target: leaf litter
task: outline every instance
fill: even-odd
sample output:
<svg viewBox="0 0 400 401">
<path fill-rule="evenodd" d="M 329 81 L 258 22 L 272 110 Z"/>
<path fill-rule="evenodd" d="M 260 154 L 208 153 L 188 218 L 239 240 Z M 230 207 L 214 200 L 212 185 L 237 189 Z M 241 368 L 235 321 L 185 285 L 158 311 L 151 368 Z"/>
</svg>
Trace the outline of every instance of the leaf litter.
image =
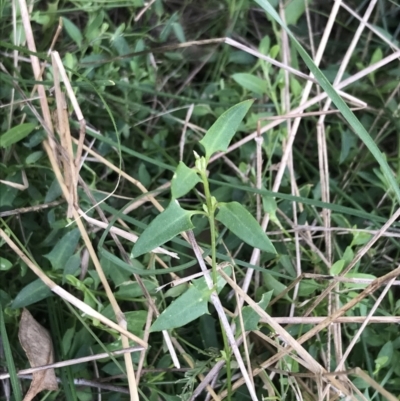
<svg viewBox="0 0 400 401">
<path fill-rule="evenodd" d="M 54 362 L 54 354 L 52 341 L 49 332 L 36 321 L 27 309 L 23 309 L 20 324 L 18 336 L 22 347 L 25 351 L 31 367 L 36 367 L 51 364 Z M 24 401 L 30 401 L 40 392 L 44 390 L 58 390 L 58 385 L 54 369 L 49 368 L 45 370 L 34 372 L 32 381 L 30 387 L 23 400 Z"/>
</svg>

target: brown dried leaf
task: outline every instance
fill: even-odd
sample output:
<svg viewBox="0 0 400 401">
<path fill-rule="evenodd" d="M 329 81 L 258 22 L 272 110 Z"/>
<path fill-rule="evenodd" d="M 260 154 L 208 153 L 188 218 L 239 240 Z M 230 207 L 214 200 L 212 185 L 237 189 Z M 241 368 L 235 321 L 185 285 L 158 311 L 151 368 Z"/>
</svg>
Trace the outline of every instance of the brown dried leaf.
<svg viewBox="0 0 400 401">
<path fill-rule="evenodd" d="M 35 320 L 27 309 L 23 309 L 22 315 L 20 320 L 19 335 L 20 344 L 26 353 L 31 366 L 34 367 L 50 364 L 54 362 L 54 353 L 51 338 L 47 330 L 45 329 Z M 54 369 L 47 369 L 33 373 L 33 379 L 30 387 L 23 401 L 31 401 L 41 390 L 57 390 L 58 386 L 55 374 Z"/>
</svg>

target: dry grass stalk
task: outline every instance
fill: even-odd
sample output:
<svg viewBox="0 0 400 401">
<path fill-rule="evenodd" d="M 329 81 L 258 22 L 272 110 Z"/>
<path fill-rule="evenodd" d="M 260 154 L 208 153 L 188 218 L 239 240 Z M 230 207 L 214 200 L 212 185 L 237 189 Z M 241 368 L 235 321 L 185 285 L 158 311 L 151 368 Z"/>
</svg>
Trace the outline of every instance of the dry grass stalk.
<svg viewBox="0 0 400 401">
<path fill-rule="evenodd" d="M 104 229 L 108 229 L 110 233 L 113 233 L 134 243 L 137 241 L 138 237 L 137 235 L 123 230 L 113 226 L 110 227 L 108 223 L 102 222 L 89 216 L 81 210 L 79 208 L 79 214 L 90 224 Z M 161 247 L 157 247 L 151 252 L 158 253 L 168 255 L 173 258 L 178 258 L 178 254 L 168 251 Z"/>
<path fill-rule="evenodd" d="M 366 321 L 371 324 L 375 323 L 396 324 L 400 324 L 400 316 L 342 316 L 335 319 L 330 323 L 357 324 L 362 324 Z M 325 316 L 305 317 L 300 316 L 296 317 L 271 317 L 276 323 L 292 325 L 297 324 L 318 324 L 327 319 L 330 316 Z M 267 321 L 261 318 L 259 323 L 263 323 L 267 324 Z"/>
<path fill-rule="evenodd" d="M 60 368 L 65 367 L 96 360 L 107 358 L 113 356 L 121 355 L 125 353 L 138 352 L 143 350 L 143 347 L 135 346 L 133 347 L 126 348 L 106 353 L 102 353 L 74 359 L 53 363 L 47 365 L 34 367 L 35 368 L 24 369 L 17 372 L 18 376 L 29 374 L 43 370 L 50 369 Z M 9 373 L 0 374 L 0 380 L 2 380 L 10 377 Z"/>
<path fill-rule="evenodd" d="M 63 200 L 57 200 L 59 201 L 55 201 L 44 204 L 37 205 L 10 210 L 2 212 L 0 212 L 0 217 L 4 217 L 26 213 L 34 212 L 48 208 L 57 206 L 63 203 L 65 201 Z"/>
<path fill-rule="evenodd" d="M 257 401 L 257 396 L 255 392 L 254 384 L 247 371 L 241 355 L 234 337 L 233 331 L 229 325 L 228 320 L 217 293 L 213 291 L 210 298 L 218 314 L 222 327 L 226 334 L 230 346 L 238 364 L 251 398 L 253 401 Z M 205 275 L 204 276 L 208 287 L 212 290 L 213 286 L 211 277 L 207 270 L 202 254 L 202 251 L 199 247 L 192 231 L 188 231 L 187 235 L 190 241 L 193 250 L 201 268 Z M 226 276 L 221 269 L 220 274 Z"/>
<path fill-rule="evenodd" d="M 100 264 L 89 237 L 80 219 L 76 206 L 70 197 L 70 189 L 75 193 L 77 189 L 78 176 L 72 168 L 68 169 L 67 177 L 67 184 L 71 185 L 75 188 L 69 188 L 65 185 L 65 177 L 63 177 L 59 169 L 58 154 L 54 138 L 49 107 L 43 85 L 38 85 L 38 89 L 43 116 L 46 127 L 46 132 L 50 133 L 48 141 L 44 141 L 44 147 L 47 153 L 54 172 L 64 195 L 69 204 L 69 213 L 73 216 L 76 221 L 82 237 L 88 250 L 116 317 L 120 332 L 127 333 L 127 323 L 122 312 L 117 303 Z M 67 76 L 57 53 L 52 52 L 53 60 L 58 65 L 58 71 L 61 74 L 68 93 L 79 121 L 83 121 L 83 117 Z M 36 48 L 29 17 L 28 9 L 24 0 L 19 0 L 21 13 L 29 50 L 36 53 Z M 124 356 L 128 377 L 131 399 L 133 401 L 139 400 L 132 363 L 130 356 Z M 64 121 L 65 115 L 63 110 L 61 90 L 59 91 L 58 81 L 56 80 L 57 114 L 60 120 Z M 31 55 L 32 66 L 36 81 L 42 81 L 39 62 L 37 57 Z M 72 153 L 72 144 L 69 136 L 64 144 L 68 149 L 62 148 L 70 159 L 68 165 L 71 166 L 73 156 Z M 129 337 L 121 336 L 121 340 L 124 348 L 128 348 L 129 344 L 128 337 L 133 338 L 140 344 L 147 348 L 146 343 L 129 333 Z M 59 294 L 67 293 L 50 280 L 47 277 L 47 283 L 53 291 Z M 62 133 L 68 136 L 69 125 L 67 120 L 61 126 Z M 41 275 L 45 276 L 43 272 L 40 271 Z"/>
<path fill-rule="evenodd" d="M 400 50 L 392 54 L 373 64 L 342 81 L 338 85 L 334 87 L 343 98 L 343 94 L 340 90 L 368 75 L 391 62 L 397 60 L 400 56 Z M 213 155 L 210 159 L 210 163 L 233 151 L 248 142 L 254 140 L 258 134 L 257 130 L 242 139 L 236 142 L 228 148 L 226 152 Z M 291 111 L 295 116 L 299 113 L 327 98 L 329 96 L 324 92 L 323 92 Z M 285 119 L 278 119 L 262 127 L 261 132 L 263 134 L 285 121 Z"/>
<path fill-rule="evenodd" d="M 61 298 L 75 306 L 84 313 L 99 321 L 120 333 L 125 335 L 142 346 L 146 348 L 147 344 L 131 333 L 124 329 L 123 329 L 113 322 L 99 313 L 89 306 L 64 290 L 55 283 L 32 261 L 23 252 L 9 237 L 1 228 L 0 230 L 0 236 L 26 265 L 55 293 L 61 297 Z"/>
<path fill-rule="evenodd" d="M 346 267 L 340 274 L 341 277 L 348 273 L 367 252 L 373 245 L 381 236 L 400 216 L 400 207 L 396 211 L 381 228 L 370 240 L 368 243 L 359 250 L 352 261 Z M 333 282 L 321 293 L 310 307 L 306 311 L 303 315 L 307 316 L 314 310 L 315 306 L 325 298 L 336 286 L 339 282 Z"/>
<path fill-rule="evenodd" d="M 58 66 L 55 60 L 54 53 L 52 53 L 53 71 L 54 84 L 56 104 L 56 111 L 53 115 L 55 122 L 54 126 L 59 136 L 60 141 L 60 145 L 63 150 L 60 156 L 61 165 L 63 166 L 64 182 L 68 192 L 68 198 L 66 198 L 68 205 L 67 217 L 72 219 L 73 213 L 72 209 L 76 208 L 79 203 L 77 191 L 77 184 L 73 160 L 74 158 L 71 139 L 71 135 L 68 118 L 69 118 L 65 95 L 61 90 Z"/>
<path fill-rule="evenodd" d="M 320 120 L 319 134 L 318 136 L 319 140 L 320 158 L 320 171 L 321 181 L 323 182 L 322 189 L 323 201 L 329 201 L 329 175 L 327 162 L 326 151 L 326 140 L 324 136 L 323 117 Z M 61 141 L 65 152 L 61 154 L 61 160 L 67 152 L 68 156 L 68 162 L 64 162 L 64 177 L 60 182 L 60 186 L 63 180 L 63 182 L 69 193 L 71 188 L 76 192 L 77 186 L 77 178 L 74 183 L 74 181 L 72 173 L 73 169 L 72 169 L 70 161 L 74 159 L 71 150 L 72 148 L 71 143 L 71 139 L 67 139 L 65 142 L 62 138 Z M 337 1 L 333 9 L 328 22 L 328 26 L 325 32 L 322 43 L 314 60 L 318 63 L 323 54 L 326 41 L 329 35 L 329 30 L 331 29 L 332 25 L 336 18 L 336 14 L 339 7 L 344 5 L 341 1 Z M 332 265 L 331 264 L 331 249 L 330 245 L 331 237 L 330 239 L 331 233 L 330 220 L 329 211 L 324 211 L 324 226 L 326 241 L 328 250 L 325 256 L 325 261 L 328 266 Z M 280 171 L 274 185 L 274 188 L 279 188 L 280 183 L 280 179 L 279 174 L 288 166 L 292 175 L 293 171 L 293 166 L 291 163 L 291 145 L 289 140 L 289 144 L 286 148 L 284 157 L 280 167 Z M 290 113 L 286 117 L 292 115 L 288 118 L 294 118 L 298 121 L 308 113 L 301 114 L 305 108 L 310 105 L 310 100 L 298 108 L 297 109 L 297 114 L 295 113 L 291 114 L 288 109 L 285 111 Z M 327 320 L 331 319 L 330 323 L 343 321 L 344 317 L 341 317 L 335 313 L 328 317 L 321 323 L 319 323 L 319 327 L 326 323 Z M 295 127 L 291 129 L 290 123 L 288 121 L 288 131 L 291 137 L 293 141 L 294 139 L 298 125 L 296 121 L 294 125 Z M 218 41 L 224 40 L 226 44 L 227 43 L 238 48 L 244 49 L 245 47 L 237 42 L 231 41 L 226 38 Z M 74 207 L 71 206 L 75 203 L 69 198 L 69 204 L 71 216 L 76 217 L 76 211 L 77 210 L 73 211 Z M 295 230 L 296 242 L 296 249 L 297 259 L 299 262 L 299 240 L 297 237 L 298 233 Z M 81 159 L 77 155 L 80 154 L 79 148 L 83 149 L 83 138 L 81 142 L 81 139 L 78 144 L 78 149 L 76 160 Z M 162 210 L 157 203 L 150 194 L 149 198 L 157 208 L 160 212 Z M 275 117 L 277 122 L 274 126 L 275 126 L 284 120 L 285 116 L 278 116 L 280 117 Z M 284 64 L 280 67 L 285 68 L 285 71 L 289 71 L 288 65 L 289 65 L 288 61 L 284 59 Z M 322 100 L 326 94 L 322 94 L 311 100 L 316 102 L 315 98 L 318 98 L 317 102 L 318 101 Z M 310 81 L 306 85 L 310 84 L 309 87 L 311 87 L 311 83 L 315 82 L 312 77 L 303 76 Z M 329 294 L 331 297 L 332 290 L 337 283 L 334 283 L 330 288 L 325 294 Z M 297 228 L 296 216 L 296 212 L 293 219 L 293 226 Z M 260 136 L 262 132 L 266 131 L 265 126 L 263 129 L 259 129 L 257 135 Z M 264 217 L 265 225 L 265 229 L 268 224 L 268 216 Z M 294 180 L 292 183 L 292 190 L 295 191 L 296 184 Z M 314 113 L 327 114 L 333 112 L 326 110 L 326 112 L 316 112 Z M 79 174 L 79 162 L 75 167 L 77 174 Z M 338 78 L 337 88 L 344 83 L 340 82 L 340 78 Z M 188 121 L 184 122 L 184 131 L 188 125 L 189 127 Z M 123 172 L 117 168 L 119 176 L 123 176 Z M 259 254 L 253 254 L 256 256 L 251 260 L 255 259 L 257 261 L 259 258 Z M 296 285 L 302 277 L 300 277 L 300 271 L 298 271 L 299 278 L 294 285 Z M 248 48 L 244 50 L 251 54 L 252 49 Z M 114 228 L 113 226 L 110 231 L 114 233 L 120 229 L 113 230 Z M 96 224 L 101 224 L 103 225 L 107 223 L 96 221 Z M 312 364 L 312 361 L 307 361 L 313 366 L 311 367 L 316 368 L 317 366 Z M 341 278 L 334 281 L 341 282 L 345 279 Z M 207 41 L 207 43 L 221 43 L 214 41 Z M 58 161 L 58 156 L 54 155 L 54 160 Z M 64 111 L 62 118 L 65 120 L 66 115 Z M 305 94 L 304 101 L 308 98 L 308 94 Z M 385 62 L 391 62 L 389 61 L 390 57 L 385 59 Z M 300 74 L 296 71 L 290 71 L 298 75 Z M 63 114 L 59 111 L 60 107 L 56 108 L 60 114 Z M 288 351 L 282 348 L 282 353 Z M 60 173 L 56 176 L 62 178 Z M 364 248 L 364 251 L 368 250 L 370 248 Z M 337 316 L 337 318 L 333 320 L 333 316 Z M 145 12 L 146 10 L 146 6 L 142 11 Z M 256 56 L 262 58 L 258 53 Z M 147 192 L 145 187 L 143 193 Z M 391 285 L 394 281 L 394 277 L 392 279 Z M 230 150 L 234 150 L 234 147 L 231 147 Z M 261 165 L 260 160 L 257 166 Z M 63 107 L 65 111 L 64 106 L 60 106 L 62 110 Z M 267 125 L 271 128 L 271 123 Z M 366 325 L 368 321 L 364 319 Z M 245 138 L 247 142 L 248 139 L 251 135 L 249 137 Z M 328 100 L 325 105 L 329 104 Z M 67 129 L 63 128 L 63 132 Z M 52 159 L 50 156 L 50 151 L 49 154 L 49 158 Z M 77 205 L 77 197 L 76 201 L 75 205 Z M 272 320 L 268 320 L 269 324 Z M 372 317 L 369 321 L 372 322 Z M 340 355 L 340 350 L 337 354 Z M 258 172 L 257 177 L 260 176 Z M 311 237 L 310 238 L 310 242 L 312 242 Z M 319 332 L 316 330 L 315 334 Z M 190 44 L 183 44 L 186 45 L 192 45 Z M 39 87 L 43 87 L 40 84 Z M 326 106 L 327 109 L 330 106 Z M 50 139 L 50 147 L 51 145 L 51 141 Z M 247 278 L 247 284 L 249 281 Z M 361 328 L 359 332 L 361 334 Z M 39 78 L 41 75 L 39 73 Z M 81 128 L 81 133 L 83 131 Z M 75 177 L 78 178 L 78 175 Z M 348 97 L 349 99 L 352 97 Z M 237 145 L 237 147 L 241 145 Z M 362 256 L 356 255 L 360 257 Z M 322 296 L 320 300 L 322 300 Z M 243 294 L 239 295 L 242 296 Z M 277 299 L 273 300 L 276 301 Z M 362 22 L 365 23 L 365 21 Z M 305 105 L 308 104 L 308 106 Z M 68 129 L 69 132 L 69 126 Z M 220 155 L 217 156 L 220 157 Z M 258 177 L 257 180 L 258 183 Z M 79 215 L 78 218 L 79 221 Z M 123 326 L 123 320 L 122 323 Z"/>
<path fill-rule="evenodd" d="M 277 323 L 254 301 L 238 286 L 237 286 L 233 280 L 222 271 L 219 271 L 221 275 L 234 290 L 238 292 L 248 305 L 261 317 L 270 325 L 279 337 L 288 347 L 284 349 L 286 353 L 293 348 L 299 356 L 298 362 L 314 373 L 319 377 L 323 373 L 327 371 L 317 362 L 310 355 L 301 345 L 298 341 L 293 338 L 284 328 Z M 351 396 L 346 387 L 342 383 L 335 379 L 329 379 L 328 381 L 336 390 L 348 396 Z M 278 346 L 275 342 L 274 346 Z"/>
<path fill-rule="evenodd" d="M 375 280 L 363 291 L 356 297 L 351 300 L 340 309 L 336 311 L 330 316 L 311 330 L 296 340 L 298 345 L 303 343 L 311 338 L 325 328 L 334 321 L 356 305 L 363 299 L 371 294 L 387 282 L 398 276 L 400 273 L 400 266 L 387 274 Z M 275 363 L 292 349 L 292 344 L 286 348 L 284 352 L 278 352 L 278 353 L 261 364 L 261 366 L 253 371 L 253 375 L 258 375 L 262 370 Z M 260 316 L 265 318 L 265 312 L 255 304 L 254 309 Z M 225 280 L 232 286 L 234 286 L 234 282 L 222 272 L 219 273 L 223 275 Z M 233 387 L 235 389 L 243 384 L 243 380 L 238 380 Z M 246 295 L 244 300 L 253 306 L 254 302 Z M 275 326 L 269 317 L 264 320 L 275 329 Z M 242 292 L 239 286 L 235 290 Z"/>
</svg>

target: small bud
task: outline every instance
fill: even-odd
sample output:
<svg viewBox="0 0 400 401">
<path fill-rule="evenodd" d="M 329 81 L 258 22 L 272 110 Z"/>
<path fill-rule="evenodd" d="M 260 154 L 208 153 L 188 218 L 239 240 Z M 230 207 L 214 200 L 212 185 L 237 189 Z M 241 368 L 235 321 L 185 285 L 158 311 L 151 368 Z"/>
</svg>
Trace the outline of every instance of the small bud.
<svg viewBox="0 0 400 401">
<path fill-rule="evenodd" d="M 206 161 L 204 157 L 205 156 L 203 156 L 196 159 L 195 163 L 195 167 L 202 173 L 206 172 Z"/>
</svg>

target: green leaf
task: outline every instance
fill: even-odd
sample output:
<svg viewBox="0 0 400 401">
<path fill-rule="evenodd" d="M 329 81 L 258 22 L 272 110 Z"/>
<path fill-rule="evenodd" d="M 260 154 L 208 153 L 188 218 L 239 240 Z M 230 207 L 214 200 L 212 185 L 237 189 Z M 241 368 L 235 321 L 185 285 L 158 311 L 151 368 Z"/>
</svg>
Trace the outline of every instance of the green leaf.
<svg viewBox="0 0 400 401">
<path fill-rule="evenodd" d="M 0 289 L 0 308 L 4 308 L 11 302 L 11 298 L 9 294 L 8 294 L 4 291 Z"/>
<path fill-rule="evenodd" d="M 0 136 L 0 147 L 5 148 L 9 147 L 13 144 L 18 142 L 28 136 L 35 128 L 37 124 L 29 123 L 18 125 L 12 128 Z"/>
<path fill-rule="evenodd" d="M 57 179 L 54 179 L 49 188 L 45 198 L 45 202 L 51 202 L 58 198 L 62 193 L 62 191 Z"/>
<path fill-rule="evenodd" d="M 26 157 L 25 162 L 27 164 L 33 164 L 37 162 L 42 156 L 45 153 L 42 151 L 36 151 L 30 154 L 30 155 Z"/>
<path fill-rule="evenodd" d="M 25 307 L 40 301 L 50 296 L 52 293 L 48 286 L 45 285 L 42 280 L 38 279 L 32 282 L 23 288 L 18 294 L 11 305 L 11 308 L 16 309 Z"/>
<path fill-rule="evenodd" d="M 245 242 L 250 245 L 266 252 L 276 254 L 276 250 L 269 239 L 256 220 L 239 202 L 231 202 L 227 203 L 218 203 L 219 211 L 215 219 L 219 221 L 238 237 Z"/>
<path fill-rule="evenodd" d="M 166 274 L 174 272 L 180 272 L 187 269 L 195 264 L 195 262 L 191 261 L 181 265 L 176 266 L 171 268 L 151 269 L 137 268 L 139 267 L 135 267 L 141 264 L 137 260 L 131 259 L 130 261 L 132 265 L 127 263 L 121 259 L 107 251 L 101 248 L 99 250 L 99 254 L 106 259 L 107 259 L 117 266 L 131 273 L 136 274 L 143 276 L 147 276 L 160 275 Z"/>
<path fill-rule="evenodd" d="M 179 22 L 175 22 L 172 24 L 172 28 L 174 32 L 176 37 L 180 43 L 186 42 L 186 40 L 183 27 L 182 26 Z"/>
<path fill-rule="evenodd" d="M 312 279 L 308 279 L 310 280 L 302 280 L 300 283 L 299 290 L 298 292 L 299 296 L 310 298 L 310 296 L 316 293 L 316 291 L 320 291 L 322 286 L 316 281 Z"/>
<path fill-rule="evenodd" d="M 72 327 L 67 329 L 65 332 L 63 337 L 61 347 L 62 345 L 63 355 L 68 355 L 69 350 L 70 350 L 73 339 L 75 335 L 75 326 Z"/>
<path fill-rule="evenodd" d="M 165 24 L 164 27 L 160 33 L 159 37 L 161 42 L 165 42 L 170 34 L 172 29 L 172 24 L 178 20 L 178 12 L 176 12 L 172 14 L 172 15 L 169 19 Z"/>
<path fill-rule="evenodd" d="M 255 0 L 255 2 L 261 6 L 289 35 L 293 44 L 304 61 L 322 88 L 340 111 L 349 124 L 375 158 L 380 165 L 382 170 L 396 197 L 398 202 L 400 202 L 400 188 L 392 171 L 378 147 L 373 140 L 364 127 L 330 83 L 326 77 L 315 64 L 312 59 L 283 22 L 275 10 L 267 0 Z"/>
<path fill-rule="evenodd" d="M 132 252 L 132 257 L 135 258 L 145 253 L 150 252 L 154 249 L 170 240 L 182 232 L 193 228 L 194 227 L 191 221 L 192 212 L 187 211 L 181 208 L 176 200 L 172 200 L 167 208 L 151 222 L 141 235 L 135 245 Z"/>
<path fill-rule="evenodd" d="M 258 323 L 260 319 L 259 314 L 254 311 L 252 307 L 247 306 L 242 308 L 242 314 L 244 326 L 245 331 L 249 331 L 258 330 Z M 261 299 L 258 304 L 264 311 L 269 303 L 273 294 L 272 290 L 263 294 Z M 239 327 L 239 321 L 237 318 L 237 327 Z"/>
<path fill-rule="evenodd" d="M 349 245 L 347 248 L 346 246 L 345 252 L 343 254 L 342 259 L 345 260 L 346 264 L 348 264 L 352 261 L 354 257 L 354 253 L 351 247 Z"/>
<path fill-rule="evenodd" d="M 346 274 L 345 277 L 351 279 L 362 279 L 375 280 L 376 278 L 377 277 L 371 274 L 355 272 L 351 272 Z M 354 289 L 363 289 L 367 287 L 371 283 L 352 283 L 344 282 L 343 285 L 344 287 Z"/>
<path fill-rule="evenodd" d="M 44 256 L 51 262 L 53 269 L 58 270 L 62 270 L 64 269 L 69 258 L 73 255 L 79 241 L 80 235 L 79 229 L 74 229 L 66 234 L 59 240 L 50 253 Z"/>
<path fill-rule="evenodd" d="M 180 327 L 190 322 L 207 313 L 208 313 L 207 303 L 212 291 L 209 289 L 204 276 L 193 281 L 193 285 L 191 285 L 187 291 L 180 296 L 168 306 L 151 327 L 151 331 L 160 331 Z M 217 294 L 222 290 L 226 283 L 222 276 L 218 274 L 217 281 Z M 229 265 L 222 270 L 229 276 L 232 274 L 232 267 Z"/>
<path fill-rule="evenodd" d="M 69 257 L 65 264 L 63 271 L 64 278 L 67 275 L 75 275 L 75 276 L 79 274 L 81 265 L 81 261 L 80 252 L 78 252 L 73 255 Z"/>
<path fill-rule="evenodd" d="M 216 325 L 216 319 L 210 315 L 205 314 L 199 318 L 199 333 L 202 343 L 203 349 L 212 348 L 220 349 L 218 338 L 218 331 Z"/>
<path fill-rule="evenodd" d="M 370 61 L 370 65 L 374 64 L 380 61 L 383 57 L 383 53 L 381 48 L 379 47 L 377 47 L 372 56 Z"/>
<path fill-rule="evenodd" d="M 267 86 L 266 81 L 254 75 L 247 73 L 237 73 L 232 75 L 232 77 L 239 85 L 248 90 L 255 93 L 256 94 L 261 95 L 265 94 L 267 90 Z"/>
<path fill-rule="evenodd" d="M 147 319 L 147 311 L 143 310 L 137 310 L 139 311 L 135 311 L 125 312 L 124 314 L 127 321 L 128 326 L 128 330 L 132 333 L 138 336 L 142 336 L 142 331 Z"/>
<path fill-rule="evenodd" d="M 376 366 L 380 368 L 384 367 L 389 365 L 393 358 L 394 352 L 394 346 L 392 341 L 388 341 L 381 349 L 378 355 L 378 357 L 375 361 Z"/>
<path fill-rule="evenodd" d="M 178 166 L 174 175 L 171 182 L 171 187 L 172 197 L 176 199 L 182 197 L 192 189 L 197 183 L 201 182 L 201 180 L 197 173 L 192 169 L 187 166 L 181 161 Z"/>
<path fill-rule="evenodd" d="M 22 399 L 21 389 L 17 374 L 12 352 L 5 324 L 4 316 L 2 307 L 0 305 L 0 336 L 2 340 L 2 346 L 4 350 L 5 361 L 6 363 L 6 367 L 10 375 L 10 380 L 13 391 L 13 399 L 16 401 L 21 401 Z"/>
<path fill-rule="evenodd" d="M 352 149 L 356 148 L 357 144 L 357 137 L 349 130 L 345 130 L 341 132 L 341 151 L 339 159 L 339 164 L 341 164 L 345 161 L 349 154 Z"/>
<path fill-rule="evenodd" d="M 274 198 L 270 196 L 262 196 L 262 201 L 264 212 L 269 214 L 270 221 L 271 221 L 277 225 L 278 227 L 282 227 L 282 226 L 276 214 L 278 207 L 275 198 Z"/>
<path fill-rule="evenodd" d="M 85 38 L 89 41 L 93 40 L 100 35 L 100 28 L 104 20 L 104 12 L 100 11 L 97 13 L 93 13 L 93 17 L 89 19 L 89 23 L 86 25 L 84 35 L 85 33 Z"/>
<path fill-rule="evenodd" d="M 82 34 L 79 29 L 73 22 L 68 19 L 64 17 L 62 17 L 63 22 L 63 26 L 64 26 L 66 31 L 72 40 L 80 47 L 81 47 L 83 38 Z"/>
<path fill-rule="evenodd" d="M 353 231 L 353 239 L 350 246 L 352 247 L 354 246 L 363 245 L 365 244 L 371 239 L 372 235 L 373 234 L 363 232 L 359 232 L 355 231 L 354 233 Z"/>
<path fill-rule="evenodd" d="M 204 293 L 208 291 L 210 291 L 204 276 L 198 279 L 194 280 L 193 281 L 193 285 L 200 291 Z M 226 282 L 221 275 L 217 275 L 217 283 L 216 287 L 217 289 L 217 293 L 219 293 L 224 287 L 226 283 Z M 226 275 L 231 276 L 232 272 L 232 268 L 230 265 L 226 267 L 223 270 Z"/>
<path fill-rule="evenodd" d="M 138 170 L 138 174 L 140 182 L 146 187 L 150 186 L 151 184 L 151 180 L 152 180 L 151 176 L 148 171 L 145 164 L 143 163 L 141 163 Z"/>
<path fill-rule="evenodd" d="M 152 325 L 150 330 L 151 332 L 171 329 L 180 327 L 196 319 L 204 314 L 208 313 L 208 298 L 204 291 L 199 291 L 195 286 L 191 286 L 186 292 L 168 306 L 161 314 Z"/>
<path fill-rule="evenodd" d="M 143 296 L 143 290 L 141 286 L 137 281 L 133 282 L 131 281 L 126 283 L 121 284 L 118 290 L 115 294 L 121 297 L 130 299 Z M 156 293 L 156 289 L 158 286 L 156 282 L 151 281 L 147 279 L 142 279 L 141 281 L 149 293 L 152 295 Z"/>
<path fill-rule="evenodd" d="M 269 273 L 268 272 L 264 272 L 262 273 L 263 277 L 264 285 L 268 290 L 272 290 L 275 297 L 287 289 L 287 286 L 283 284 L 279 281 L 273 276 Z M 291 299 L 286 293 L 283 298 L 284 299 L 289 301 L 290 303 Z"/>
<path fill-rule="evenodd" d="M 192 115 L 197 116 L 202 116 L 210 114 L 212 114 L 212 112 L 211 107 L 207 104 L 199 104 L 195 106 L 194 107 Z"/>
<path fill-rule="evenodd" d="M 0 257 L 0 271 L 7 271 L 12 268 L 12 264 L 9 260 L 2 257 Z"/>
<path fill-rule="evenodd" d="M 233 137 L 244 117 L 255 100 L 250 99 L 237 104 L 229 109 L 220 116 L 207 132 L 204 137 L 200 142 L 205 149 L 206 153 L 206 160 L 208 161 L 213 154 L 218 151 L 226 151 Z"/>
<path fill-rule="evenodd" d="M 180 296 L 186 291 L 188 290 L 189 286 L 189 284 L 185 283 L 180 284 L 182 285 L 174 286 L 172 287 L 165 292 L 164 297 L 167 298 L 167 297 L 176 298 Z"/>
<path fill-rule="evenodd" d="M 304 14 L 305 10 L 305 0 L 291 0 L 287 5 L 285 8 L 285 20 L 287 25 L 295 25 L 300 17 Z"/>
<path fill-rule="evenodd" d="M 330 270 L 330 274 L 334 276 L 336 276 L 340 274 L 340 273 L 343 269 L 346 263 L 346 261 L 344 260 L 338 260 L 331 266 Z"/>
</svg>

